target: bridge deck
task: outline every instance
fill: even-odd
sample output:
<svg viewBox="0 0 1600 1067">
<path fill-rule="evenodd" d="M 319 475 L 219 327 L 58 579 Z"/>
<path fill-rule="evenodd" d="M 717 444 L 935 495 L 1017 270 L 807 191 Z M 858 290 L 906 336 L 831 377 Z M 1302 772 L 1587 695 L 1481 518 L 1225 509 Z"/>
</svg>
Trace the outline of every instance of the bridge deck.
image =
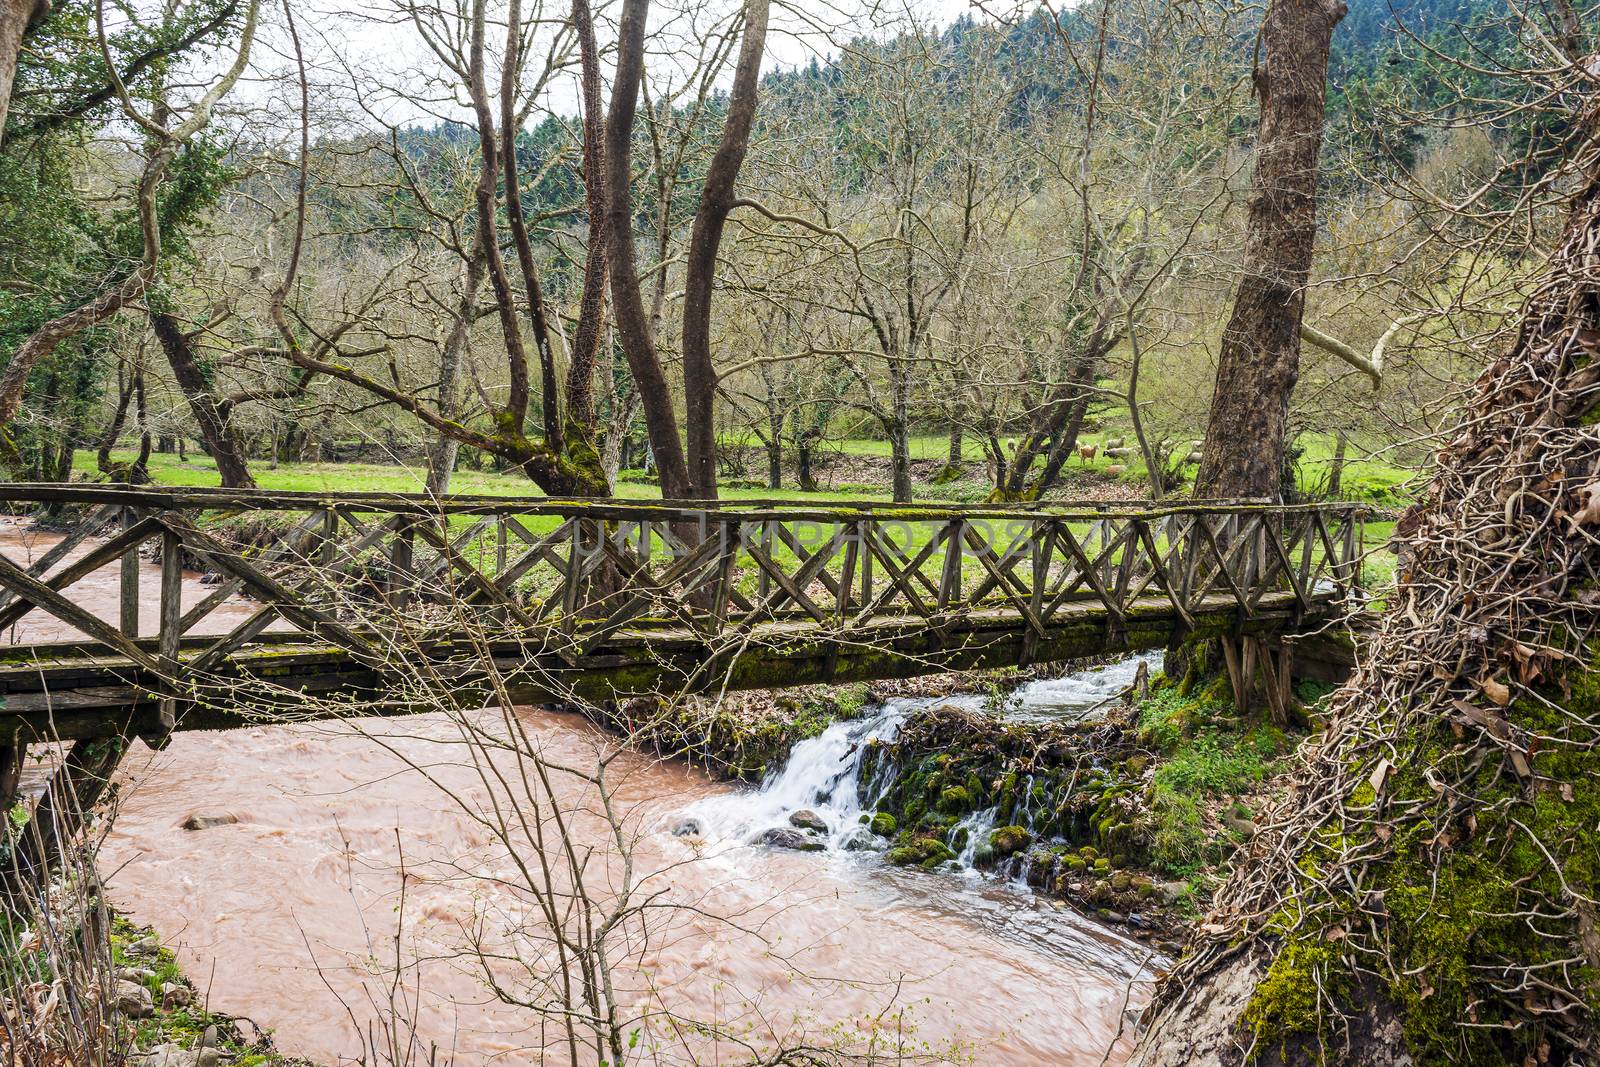
<svg viewBox="0 0 1600 1067">
<path fill-rule="evenodd" d="M 872 504 L 750 506 L 405 497 L 0 486 L 0 498 L 77 507 L 85 513 L 74 534 L 29 566 L 0 555 L 0 628 L 45 616 L 83 638 L 10 645 L 0 657 L 1 728 L 19 742 L 210 729 L 345 714 L 393 714 L 431 707 L 443 692 L 452 699 L 597 700 L 665 689 L 764 688 L 831 680 L 863 680 L 1071 658 L 1213 635 L 1282 632 L 1321 623 L 1359 594 L 1360 512 L 1347 506 L 1283 507 L 1226 501 L 1159 508 L 1135 505 L 911 508 Z M 105 621 L 73 600 L 74 585 L 106 567 L 121 568 L 120 619 Z M 156 632 L 141 636 L 140 599 L 158 604 Z M 198 597 L 185 566 L 208 570 L 217 583 Z M 224 632 L 199 635 L 221 619 Z"/>
</svg>

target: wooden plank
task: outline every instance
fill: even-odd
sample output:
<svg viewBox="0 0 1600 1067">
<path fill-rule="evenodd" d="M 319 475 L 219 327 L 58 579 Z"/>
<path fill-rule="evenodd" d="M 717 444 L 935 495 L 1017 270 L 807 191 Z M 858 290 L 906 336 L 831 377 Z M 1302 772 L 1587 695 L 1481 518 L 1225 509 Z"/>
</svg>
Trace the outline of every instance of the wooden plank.
<svg viewBox="0 0 1600 1067">
<path fill-rule="evenodd" d="M 305 602 L 296 591 L 240 559 L 225 546 L 178 515 L 164 515 L 162 520 L 178 533 L 187 547 L 216 567 L 242 579 L 264 602 L 310 633 L 326 634 L 329 639 L 361 655 L 369 655 L 378 651 L 374 644 L 360 637 L 339 621 Z"/>
<path fill-rule="evenodd" d="M 162 528 L 154 519 L 146 518 L 131 527 L 123 530 L 49 577 L 43 580 L 44 585 L 58 592 L 71 586 L 84 577 L 121 558 L 131 548 L 135 548 Z M 15 590 L 7 589 L 7 606 L 0 610 L 0 629 L 9 628 L 33 610 L 35 605 L 25 597 L 19 599 Z M 30 570 L 30 576 L 38 577 Z"/>
<path fill-rule="evenodd" d="M 27 572 L 37 578 L 44 576 L 58 562 L 64 558 L 85 540 L 98 533 L 107 524 L 120 516 L 121 508 L 110 505 L 101 505 L 83 520 L 75 525 L 70 533 L 63 538 L 27 567 Z M 0 609 L 8 606 L 14 596 L 9 590 L 0 590 Z M 11 624 L 0 625 L 0 630 Z M 59 589 L 60 585 L 51 585 Z"/>
<path fill-rule="evenodd" d="M 332 535 L 327 529 L 327 521 L 323 516 L 334 516 L 333 511 L 310 515 L 285 534 L 274 547 L 258 557 L 258 564 L 264 566 L 274 565 L 281 562 L 289 556 L 303 551 L 299 544 L 320 525 L 324 527 L 323 551 L 326 555 L 332 550 L 328 540 Z M 185 613 L 181 621 L 181 631 L 187 632 L 244 588 L 243 580 L 235 578 L 223 583 Z"/>
<path fill-rule="evenodd" d="M 0 584 L 13 589 L 18 595 L 88 636 L 102 643 L 134 663 L 159 675 L 158 662 L 141 649 L 121 631 L 111 626 L 32 576 L 0 552 Z"/>
<path fill-rule="evenodd" d="M 181 622 L 182 614 L 181 601 L 183 580 L 182 559 L 182 543 L 177 534 L 169 529 L 163 531 L 161 543 L 161 584 L 159 594 L 158 629 L 158 658 L 164 674 L 173 680 L 180 677 L 178 657 L 182 632 Z M 177 689 L 168 685 L 161 707 L 160 716 L 162 727 L 169 733 L 175 724 Z"/>
<path fill-rule="evenodd" d="M 119 606 L 120 629 L 127 638 L 137 638 L 139 634 L 140 618 L 140 581 L 141 561 L 136 547 L 130 547 L 122 556 L 120 569 Z M 138 513 L 131 507 L 123 508 L 122 523 L 124 531 L 134 529 L 138 523 Z"/>
</svg>

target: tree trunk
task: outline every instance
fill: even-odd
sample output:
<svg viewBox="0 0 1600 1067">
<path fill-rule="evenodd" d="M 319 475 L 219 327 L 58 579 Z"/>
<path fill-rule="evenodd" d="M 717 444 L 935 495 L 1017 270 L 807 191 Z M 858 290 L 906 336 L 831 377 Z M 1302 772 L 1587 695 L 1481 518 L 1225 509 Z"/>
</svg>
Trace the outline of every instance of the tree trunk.
<svg viewBox="0 0 1600 1067">
<path fill-rule="evenodd" d="M 1338 430 L 1335 436 L 1335 448 L 1330 467 L 1328 489 L 1328 493 L 1331 498 L 1337 499 L 1342 491 L 1342 480 L 1346 459 L 1348 440 L 1346 431 Z"/>
<path fill-rule="evenodd" d="M 689 473 L 702 497 L 716 497 L 716 452 L 714 406 L 718 385 L 710 345 L 711 307 L 718 253 L 726 220 L 734 205 L 734 186 L 746 155 L 757 102 L 758 81 L 768 22 L 769 0 L 745 0 L 743 38 L 718 148 L 708 167 L 686 257 L 682 344 L 685 410 Z"/>
<path fill-rule="evenodd" d="M 0 136 L 3 136 L 14 82 L 24 37 L 30 25 L 50 11 L 50 3 L 38 0 L 0 0 Z"/>
<path fill-rule="evenodd" d="M 891 451 L 892 499 L 898 503 L 908 503 L 912 501 L 913 487 L 912 482 L 908 427 L 904 420 L 892 420 L 886 425 Z"/>
<path fill-rule="evenodd" d="M 591 445 L 595 438 L 593 380 L 602 342 L 609 249 L 604 157 L 604 119 L 602 111 L 600 61 L 588 0 L 572 0 L 573 24 L 579 42 L 582 96 L 583 166 L 588 234 L 588 246 L 575 331 L 566 384 L 568 417 L 574 432 L 585 433 Z M 616 468 L 604 462 L 607 484 L 615 485 Z"/>
<path fill-rule="evenodd" d="M 486 274 L 487 266 L 481 247 L 475 244 L 468 255 L 461 294 L 451 328 L 440 354 L 439 397 L 439 414 L 452 422 L 460 417 L 460 382 L 464 355 L 475 318 L 479 291 Z M 456 436 L 440 431 L 429 451 L 426 492 L 437 497 L 447 494 L 460 443 Z"/>
<path fill-rule="evenodd" d="M 962 424 L 958 421 L 952 421 L 948 433 L 948 445 L 947 470 L 951 472 L 959 471 L 964 465 L 964 437 Z"/>
<path fill-rule="evenodd" d="M 695 481 L 690 477 L 670 388 L 654 342 L 640 287 L 631 190 L 631 155 L 633 132 L 644 62 L 644 43 L 649 0 L 624 0 L 620 12 L 612 101 L 607 117 L 604 168 L 606 186 L 610 279 L 617 332 L 644 408 L 646 428 L 662 491 L 666 499 L 686 499 L 695 496 Z"/>
<path fill-rule="evenodd" d="M 888 361 L 890 404 L 889 416 L 882 420 L 891 448 L 892 499 L 898 503 L 910 503 L 912 498 L 911 460 L 909 444 L 910 428 L 910 396 L 912 384 L 912 365 L 908 359 L 893 358 Z"/>
<path fill-rule="evenodd" d="M 169 313 L 151 311 L 151 324 L 200 432 L 208 453 L 215 461 L 224 488 L 255 488 L 242 445 L 232 428 L 228 411 L 220 405 L 194 353 L 188 336 Z"/>
<path fill-rule="evenodd" d="M 1300 330 L 1316 232 L 1316 190 L 1331 36 L 1346 9 L 1342 0 L 1276 0 L 1267 7 L 1262 32 L 1266 60 L 1253 76 L 1260 103 L 1260 125 L 1241 276 L 1231 317 L 1223 333 L 1217 375 L 1195 493 L 1201 497 L 1279 497 L 1289 402 L 1299 375 Z"/>
<path fill-rule="evenodd" d="M 796 439 L 797 485 L 804 492 L 817 492 L 819 487 L 816 482 L 813 469 L 813 451 L 815 443 L 822 436 L 819 428 L 811 427 L 799 434 Z"/>
<path fill-rule="evenodd" d="M 1002 475 L 1000 496 L 1008 500 L 1039 499 L 1055 485 L 1065 464 L 1077 446 L 1103 360 L 1115 339 L 1108 311 L 1102 313 L 1069 364 L 1065 381 L 1058 385 L 1007 464 L 1009 471 Z M 1045 466 L 1030 486 L 1028 477 L 1034 462 L 1042 453 L 1045 457 Z"/>
<path fill-rule="evenodd" d="M 1528 301 L 1513 346 L 1482 375 L 1423 499 L 1397 524 L 1398 587 L 1354 677 L 1334 696 L 1327 733 L 1311 750 L 1286 801 L 1268 816 L 1180 964 L 1162 981 L 1133 1061 L 1137 1067 L 1243 1063 L 1249 1049 L 1267 1063 L 1588 1063 L 1600 1047 L 1600 644 L 1600 538 L 1600 432 L 1594 424 L 1600 384 L 1600 282 L 1592 267 L 1600 243 L 1600 168 L 1592 140 L 1584 149 L 1585 179 L 1545 281 Z M 1584 118 L 1591 137 L 1597 124 L 1593 105 Z"/>
<path fill-rule="evenodd" d="M 765 443 L 768 459 L 768 480 L 770 489 L 777 490 L 782 488 L 783 463 L 783 413 L 779 410 L 768 409 L 768 430 Z"/>
</svg>

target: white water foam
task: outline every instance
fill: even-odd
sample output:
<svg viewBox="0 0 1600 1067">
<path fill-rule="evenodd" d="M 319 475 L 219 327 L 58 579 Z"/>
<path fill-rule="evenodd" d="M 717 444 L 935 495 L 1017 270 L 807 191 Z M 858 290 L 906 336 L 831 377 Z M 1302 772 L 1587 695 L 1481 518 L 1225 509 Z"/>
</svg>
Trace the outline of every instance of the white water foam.
<svg viewBox="0 0 1600 1067">
<path fill-rule="evenodd" d="M 863 759 L 873 742 L 892 743 L 908 712 L 927 701 L 894 699 L 863 718 L 831 724 L 821 735 L 796 743 L 783 767 L 771 772 L 758 790 L 704 798 L 680 812 L 677 826 L 687 831 L 691 823 L 702 839 L 715 844 L 754 844 L 767 830 L 791 826 L 790 817 L 798 812 L 811 811 L 827 826 L 821 835 L 829 850 L 845 850 L 868 834 L 860 818 L 871 810 L 887 782 L 861 784 Z"/>
<path fill-rule="evenodd" d="M 978 710 L 993 703 L 980 695 L 965 694 L 943 698 L 895 698 L 861 719 L 834 723 L 818 736 L 796 743 L 784 765 L 770 773 L 758 789 L 703 799 L 682 810 L 666 825 L 669 830 L 700 838 L 713 848 L 759 844 L 770 831 L 806 833 L 805 843 L 835 852 L 881 847 L 884 842 L 869 832 L 867 821 L 892 781 L 893 768 L 881 767 L 872 780 L 863 781 L 863 760 L 874 743 L 892 743 L 909 712 L 923 707 L 949 705 Z M 1159 653 L 1148 653 L 1060 678 L 1032 682 L 1013 693 L 998 711 L 1003 717 L 1027 721 L 1090 718 L 1133 682 L 1142 662 L 1159 668 Z M 995 811 L 971 812 L 958 826 L 968 831 L 958 856 L 961 867 L 971 869 L 977 848 L 994 827 Z M 1032 823 L 1032 775 L 1023 784 L 1018 821 Z M 808 832 L 792 823 L 790 818 L 805 811 L 815 815 L 823 828 Z"/>
</svg>

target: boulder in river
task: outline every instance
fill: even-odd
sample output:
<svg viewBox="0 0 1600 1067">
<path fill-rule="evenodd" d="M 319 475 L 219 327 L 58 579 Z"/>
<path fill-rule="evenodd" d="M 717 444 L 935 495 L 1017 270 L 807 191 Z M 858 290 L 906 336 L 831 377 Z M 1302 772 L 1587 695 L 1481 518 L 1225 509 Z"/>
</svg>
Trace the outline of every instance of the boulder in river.
<svg viewBox="0 0 1600 1067">
<path fill-rule="evenodd" d="M 821 851 L 825 849 L 825 843 L 813 835 L 792 827 L 773 827 L 762 833 L 757 839 L 757 843 L 770 847 L 789 849 L 799 851 Z"/>
<path fill-rule="evenodd" d="M 239 820 L 237 816 L 226 812 L 211 812 L 207 813 L 197 812 L 188 816 L 181 825 L 184 830 L 191 831 L 199 831 L 219 826 L 236 824 Z"/>
<path fill-rule="evenodd" d="M 829 824 L 816 812 L 809 809 L 801 809 L 790 814 L 789 819 L 790 825 L 799 829 L 827 832 Z"/>
<path fill-rule="evenodd" d="M 699 837 L 703 835 L 703 827 L 699 820 L 694 818 L 684 818 L 672 830 L 673 835 L 677 837 Z"/>
</svg>

